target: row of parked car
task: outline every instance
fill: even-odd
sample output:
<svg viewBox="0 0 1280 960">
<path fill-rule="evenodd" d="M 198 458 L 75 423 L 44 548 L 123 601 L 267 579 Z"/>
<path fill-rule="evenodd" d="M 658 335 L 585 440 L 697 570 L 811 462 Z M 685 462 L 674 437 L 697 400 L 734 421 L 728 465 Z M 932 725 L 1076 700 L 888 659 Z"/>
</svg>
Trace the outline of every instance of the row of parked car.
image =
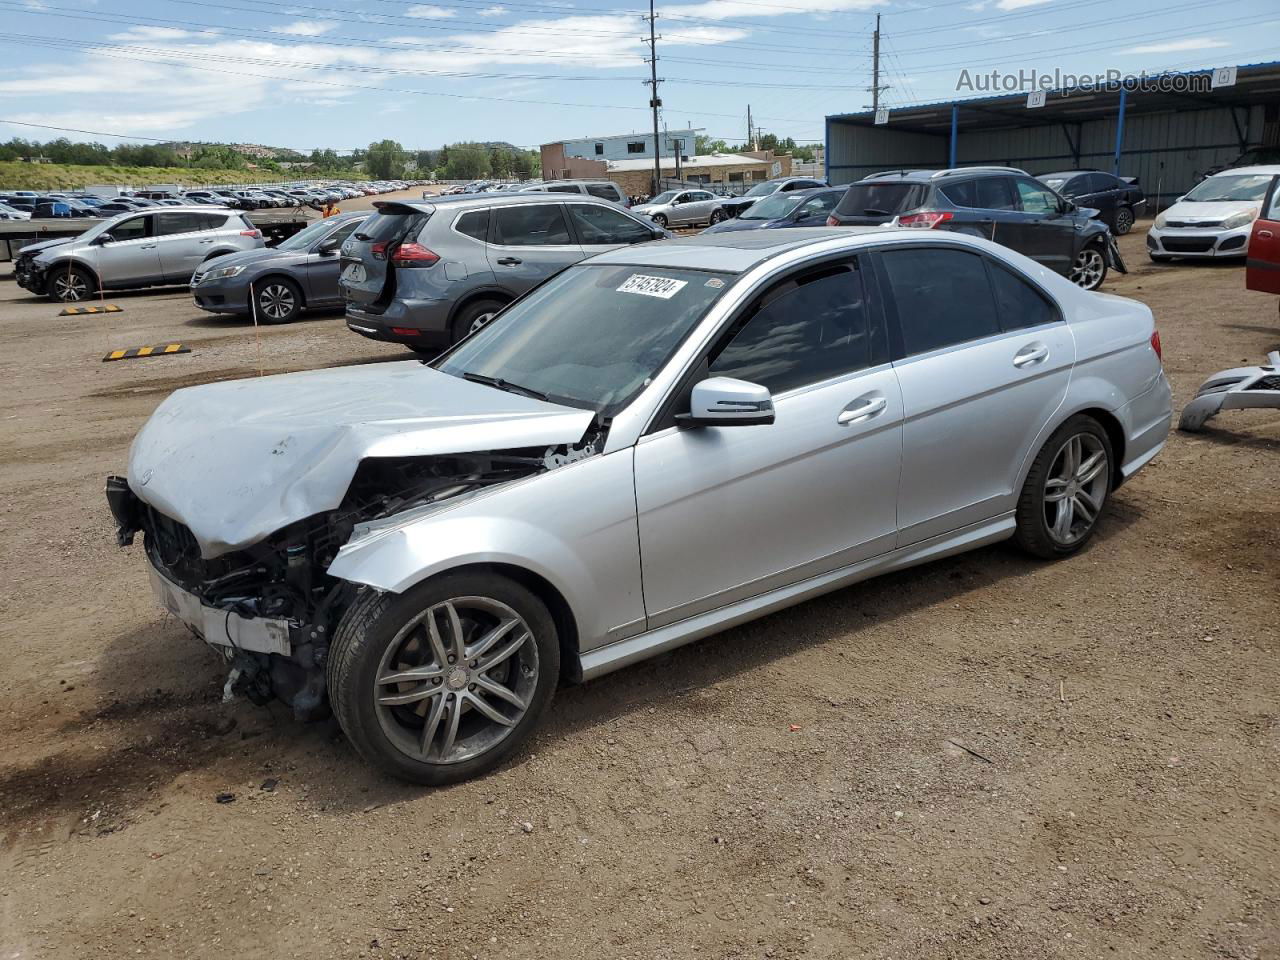
<svg viewBox="0 0 1280 960">
<path fill-rule="evenodd" d="M 185 190 L 151 188 L 110 196 L 100 196 L 87 191 L 59 192 L 12 191 L 0 194 L 0 219 L 28 219 L 105 217 L 153 207 L 196 205 L 215 206 L 244 210 L 280 208 L 313 207 L 339 203 L 345 200 L 403 190 L 426 181 L 403 181 L 398 180 L 310 185 L 301 184 L 286 188 L 252 188 L 236 189 L 208 188 Z"/>
</svg>

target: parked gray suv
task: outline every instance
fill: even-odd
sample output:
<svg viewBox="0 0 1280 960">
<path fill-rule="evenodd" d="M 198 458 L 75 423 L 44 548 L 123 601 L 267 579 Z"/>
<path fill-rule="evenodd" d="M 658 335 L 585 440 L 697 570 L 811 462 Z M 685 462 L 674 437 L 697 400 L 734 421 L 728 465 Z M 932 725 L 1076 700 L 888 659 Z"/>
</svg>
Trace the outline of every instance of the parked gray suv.
<svg viewBox="0 0 1280 960">
<path fill-rule="evenodd" d="M 469 194 L 420 202 L 383 202 L 375 204 L 378 212 L 343 244 L 340 284 L 346 303 L 347 327 L 371 339 L 401 343 L 431 356 L 489 322 L 502 308 L 560 270 L 596 253 L 670 236 L 664 229 L 629 214 L 613 203 L 578 194 Z"/>
<path fill-rule="evenodd" d="M 160 208 L 122 214 L 97 224 L 75 237 L 47 241 L 22 248 L 14 264 L 15 278 L 21 287 L 60 302 L 79 302 L 93 296 L 101 289 L 124 289 L 166 284 L 186 284 L 196 269 L 206 260 L 229 253 L 263 247 L 262 234 L 244 214 L 231 210 L 192 205 Z"/>
</svg>

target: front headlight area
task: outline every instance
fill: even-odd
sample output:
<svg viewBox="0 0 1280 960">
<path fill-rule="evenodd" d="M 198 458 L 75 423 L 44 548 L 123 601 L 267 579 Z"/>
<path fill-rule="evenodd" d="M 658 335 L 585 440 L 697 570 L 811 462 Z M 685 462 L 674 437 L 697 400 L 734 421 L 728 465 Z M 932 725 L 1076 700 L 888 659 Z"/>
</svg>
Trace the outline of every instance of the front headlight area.
<svg viewBox="0 0 1280 960">
<path fill-rule="evenodd" d="M 234 265 L 232 266 L 216 267 L 211 269 L 204 274 L 200 282 L 233 278 L 239 275 L 246 269 L 246 265 Z"/>
<path fill-rule="evenodd" d="M 1259 213 L 1259 209 L 1256 208 L 1231 216 L 1225 219 L 1222 224 L 1223 228 L 1228 230 L 1237 229 L 1251 224 L 1257 217 Z"/>
</svg>

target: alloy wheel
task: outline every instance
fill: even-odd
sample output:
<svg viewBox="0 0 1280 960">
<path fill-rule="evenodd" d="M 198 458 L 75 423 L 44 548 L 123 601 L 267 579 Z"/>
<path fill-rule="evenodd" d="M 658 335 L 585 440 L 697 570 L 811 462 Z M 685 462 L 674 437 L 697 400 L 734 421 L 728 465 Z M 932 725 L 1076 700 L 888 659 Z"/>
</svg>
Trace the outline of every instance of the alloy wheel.
<svg viewBox="0 0 1280 960">
<path fill-rule="evenodd" d="M 88 285 L 85 279 L 81 274 L 74 272 L 63 274 L 55 275 L 54 282 L 54 295 L 60 302 L 76 302 L 85 299 L 88 295 Z"/>
<path fill-rule="evenodd" d="M 1105 263 L 1101 252 L 1096 246 L 1089 246 L 1079 252 L 1073 264 L 1070 274 L 1070 280 L 1077 285 L 1087 290 L 1092 290 L 1099 286 L 1105 274 Z"/>
<path fill-rule="evenodd" d="M 380 728 L 398 750 L 415 760 L 436 764 L 461 763 L 491 750 L 508 737 L 530 706 L 538 680 L 539 661 L 537 645 L 525 620 L 510 607 L 489 597 L 465 596 L 437 603 L 409 621 L 388 644 L 377 670 L 373 695 Z"/>
<path fill-rule="evenodd" d="M 264 314 L 272 320 L 279 321 L 287 318 L 295 311 L 296 301 L 293 291 L 283 284 L 270 284 L 259 291 L 259 307 Z"/>
<path fill-rule="evenodd" d="M 1116 211 L 1115 220 L 1115 231 L 1116 235 L 1124 235 L 1128 233 L 1132 227 L 1134 222 L 1134 217 L 1132 212 L 1126 208 L 1122 208 Z"/>
<path fill-rule="evenodd" d="M 1097 436 L 1082 431 L 1067 438 L 1054 456 L 1044 485 L 1043 498 L 1044 518 L 1050 537 L 1062 546 L 1069 546 L 1087 535 L 1096 521 L 1105 500 L 1109 481 L 1109 464 L 1106 449 Z"/>
<path fill-rule="evenodd" d="M 710 223 L 714 225 L 719 223 L 726 219 L 725 213 L 721 210 L 717 209 L 711 214 Z"/>
<path fill-rule="evenodd" d="M 666 216 L 661 214 L 657 214 L 652 217 L 652 219 L 658 226 L 666 228 L 668 224 L 668 220 Z"/>
<path fill-rule="evenodd" d="M 474 318 L 469 329 L 468 333 L 471 334 L 476 332 L 488 324 L 495 316 L 495 312 L 487 312 L 480 314 Z"/>
</svg>

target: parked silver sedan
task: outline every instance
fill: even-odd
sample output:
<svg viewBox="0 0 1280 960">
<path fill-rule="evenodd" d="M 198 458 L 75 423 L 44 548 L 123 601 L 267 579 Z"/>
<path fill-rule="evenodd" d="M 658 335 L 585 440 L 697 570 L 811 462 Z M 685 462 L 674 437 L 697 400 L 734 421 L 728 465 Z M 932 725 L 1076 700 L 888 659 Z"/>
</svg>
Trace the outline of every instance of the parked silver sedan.
<svg viewBox="0 0 1280 960">
<path fill-rule="evenodd" d="M 1170 428 L 1171 400 L 1151 311 L 1135 301 L 1087 292 L 1008 248 L 959 234 L 855 228 L 743 232 L 636 245 L 579 262 L 528 294 L 440 358 L 219 382 L 178 391 L 163 402 L 133 443 L 127 477 L 107 481 L 122 544 L 143 530 L 156 597 L 228 660 L 228 688 L 286 700 L 303 718 L 323 711 L 327 699 L 357 751 L 405 780 L 442 785 L 491 770 L 528 738 L 562 678 L 586 680 L 855 581 L 1009 538 L 1038 558 L 1063 558 L 1081 549 L 1095 533 L 1111 492 L 1160 451 Z"/>
<path fill-rule="evenodd" d="M 729 218 L 729 214 L 723 209 L 721 198 L 706 190 L 671 190 L 659 194 L 647 202 L 632 207 L 632 212 L 650 218 L 661 227 L 682 226 L 713 225 Z"/>
</svg>

